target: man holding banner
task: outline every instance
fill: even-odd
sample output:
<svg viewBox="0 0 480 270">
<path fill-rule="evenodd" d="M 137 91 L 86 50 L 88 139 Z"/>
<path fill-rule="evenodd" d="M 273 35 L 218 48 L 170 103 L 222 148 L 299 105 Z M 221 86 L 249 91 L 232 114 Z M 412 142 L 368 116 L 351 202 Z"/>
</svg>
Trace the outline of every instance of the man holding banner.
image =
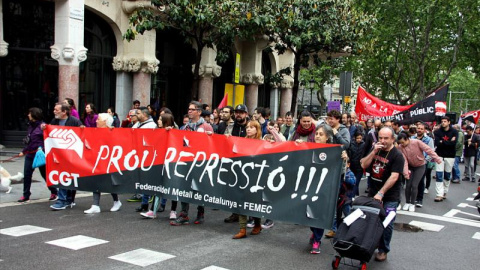
<svg viewBox="0 0 480 270">
<path fill-rule="evenodd" d="M 190 121 L 185 126 L 184 130 L 202 132 L 209 134 L 213 134 L 213 129 L 211 125 L 205 122 L 204 118 L 200 117 L 202 112 L 202 104 L 196 101 L 191 101 L 188 108 L 188 114 Z M 189 207 L 189 203 L 181 202 L 181 212 L 179 216 L 176 220 L 170 222 L 170 224 L 174 226 L 185 225 L 189 224 L 189 219 L 188 215 Z M 196 224 L 202 224 L 204 221 L 204 206 L 199 205 L 197 208 L 198 211 L 196 220 L 193 222 Z"/>
</svg>

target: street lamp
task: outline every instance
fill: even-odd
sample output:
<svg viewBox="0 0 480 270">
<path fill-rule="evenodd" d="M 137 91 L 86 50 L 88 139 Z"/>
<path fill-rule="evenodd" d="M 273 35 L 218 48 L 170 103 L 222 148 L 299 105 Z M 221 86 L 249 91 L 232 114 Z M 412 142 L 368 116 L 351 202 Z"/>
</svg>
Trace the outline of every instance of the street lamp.
<svg viewBox="0 0 480 270">
<path fill-rule="evenodd" d="M 312 109 L 312 100 L 313 92 L 315 84 L 315 80 L 311 79 L 309 82 L 310 90 L 311 93 L 310 98 L 310 105 L 309 110 L 311 113 Z"/>
</svg>

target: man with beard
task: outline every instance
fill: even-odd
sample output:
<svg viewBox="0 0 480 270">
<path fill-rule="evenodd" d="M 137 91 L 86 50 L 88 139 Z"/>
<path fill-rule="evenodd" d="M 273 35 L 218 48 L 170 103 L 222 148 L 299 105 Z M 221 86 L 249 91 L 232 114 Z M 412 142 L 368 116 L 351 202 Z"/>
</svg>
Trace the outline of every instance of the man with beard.
<svg viewBox="0 0 480 270">
<path fill-rule="evenodd" d="M 220 118 L 221 122 L 218 125 L 217 134 L 231 134 L 231 132 L 233 128 L 234 122 L 235 122 L 233 118 L 234 114 L 233 113 L 233 107 L 229 106 L 226 106 L 220 110 Z"/>
<path fill-rule="evenodd" d="M 370 172 L 372 177 L 372 181 L 368 197 L 372 197 L 376 200 L 382 202 L 387 215 L 389 212 L 396 211 L 400 198 L 401 186 L 398 180 L 404 169 L 405 160 L 401 152 L 394 145 L 394 134 L 393 129 L 384 127 L 378 131 L 378 142 L 373 145 L 373 149 L 366 157 L 361 160 L 361 164 L 362 168 Z M 390 242 L 392 238 L 394 218 L 384 231 L 378 247 L 378 252 L 375 257 L 375 261 L 385 261 L 387 258 L 387 254 L 390 250 Z"/>
<path fill-rule="evenodd" d="M 65 104 L 57 103 L 54 108 L 54 114 L 55 118 L 51 120 L 51 125 L 67 126 L 74 127 L 82 127 L 83 125 L 78 118 L 72 117 L 70 114 L 70 106 Z M 58 191 L 58 199 L 54 204 L 50 206 L 51 209 L 56 210 L 63 210 L 70 206 L 72 209 L 75 204 L 74 201 L 76 193 L 76 190 L 68 190 L 60 188 Z M 45 128 L 44 123 L 41 127 L 43 131 Z"/>
<path fill-rule="evenodd" d="M 443 161 L 439 164 L 436 164 L 436 196 L 434 200 L 436 202 L 440 202 L 446 199 L 450 183 L 450 179 L 456 153 L 455 148 L 458 136 L 458 131 L 450 126 L 450 118 L 447 116 L 443 116 L 441 119 L 441 123 L 440 127 L 434 133 L 434 143 L 436 147 L 436 151 L 437 155 L 441 157 Z"/>
<path fill-rule="evenodd" d="M 427 161 L 425 173 L 419 183 L 416 201 L 416 207 L 423 207 L 423 201 L 424 193 L 428 195 L 428 190 L 430 186 L 431 180 L 431 174 L 432 170 L 435 165 L 431 158 L 428 154 L 424 152 L 425 160 Z M 426 124 L 422 122 L 417 124 L 417 131 L 416 135 L 411 138 L 420 140 L 427 145 L 434 151 L 434 140 L 427 135 Z"/>
<path fill-rule="evenodd" d="M 189 103 L 188 112 L 189 122 L 184 126 L 183 130 L 191 131 L 202 132 L 209 134 L 213 134 L 213 129 L 211 125 L 206 122 L 201 116 L 202 110 L 202 104 L 196 101 L 192 101 Z M 188 225 L 190 221 L 188 215 L 189 207 L 189 203 L 181 202 L 181 212 L 177 219 L 169 223 L 173 226 Z M 197 208 L 198 212 L 194 224 L 200 224 L 204 223 L 204 206 L 199 205 Z"/>
<path fill-rule="evenodd" d="M 247 105 L 240 104 L 235 107 L 234 111 L 235 119 L 231 133 L 227 135 L 241 137 L 246 137 L 246 125 L 248 121 L 248 110 L 246 106 Z M 225 218 L 223 222 L 228 223 L 238 222 L 240 216 L 236 213 L 232 213 L 229 217 Z"/>
</svg>

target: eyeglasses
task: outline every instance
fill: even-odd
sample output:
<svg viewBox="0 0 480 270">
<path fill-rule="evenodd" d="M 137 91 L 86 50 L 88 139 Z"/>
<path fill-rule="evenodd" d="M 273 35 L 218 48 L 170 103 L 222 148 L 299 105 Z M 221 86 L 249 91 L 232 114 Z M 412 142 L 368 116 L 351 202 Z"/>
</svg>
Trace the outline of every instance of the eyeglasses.
<svg viewBox="0 0 480 270">
<path fill-rule="evenodd" d="M 135 115 L 128 115 L 131 117 L 137 116 Z"/>
<path fill-rule="evenodd" d="M 188 111 L 195 111 L 200 109 L 193 108 L 189 108 Z"/>
</svg>

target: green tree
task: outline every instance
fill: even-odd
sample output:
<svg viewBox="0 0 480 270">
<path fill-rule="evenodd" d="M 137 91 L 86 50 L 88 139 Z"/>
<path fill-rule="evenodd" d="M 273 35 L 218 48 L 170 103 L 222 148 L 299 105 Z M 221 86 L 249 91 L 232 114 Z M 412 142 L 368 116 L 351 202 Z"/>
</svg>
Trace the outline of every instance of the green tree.
<svg viewBox="0 0 480 270">
<path fill-rule="evenodd" d="M 459 63 L 462 40 L 467 26 L 479 23 L 473 23 L 478 16 L 478 0 L 436 0 L 432 1 L 396 0 L 368 0 L 358 2 L 364 11 L 376 14 L 376 22 L 373 26 L 371 31 L 367 33 L 362 41 L 361 52 L 360 56 L 349 60 L 357 62 L 357 68 L 354 72 L 364 86 L 371 91 L 381 93 L 381 98 L 395 98 L 402 104 L 413 103 L 424 98 L 442 85 L 446 83 L 453 70 Z"/>
<path fill-rule="evenodd" d="M 254 25 L 260 25 L 280 55 L 288 50 L 292 51 L 295 57 L 292 69 L 294 81 L 291 110 L 295 112 L 300 80 L 300 69 L 316 65 L 322 66 L 322 60 L 331 58 L 350 49 L 355 48 L 357 40 L 368 26 L 372 17 L 357 10 L 353 0 L 278 0 L 274 1 L 247 1 L 251 17 L 241 20 L 240 25 L 253 24 L 252 30 L 258 29 Z"/>
<path fill-rule="evenodd" d="M 480 79 L 476 77 L 474 73 L 466 69 L 462 68 L 456 68 L 452 73 L 448 80 L 450 84 L 449 89 L 451 93 L 451 104 L 448 104 L 450 111 L 460 113 L 461 111 L 465 112 L 480 109 Z"/>
<path fill-rule="evenodd" d="M 130 27 L 126 32 L 124 36 L 127 40 L 133 40 L 137 34 L 142 34 L 146 31 L 154 29 L 162 30 L 165 29 L 173 29 L 186 38 L 185 41 L 196 47 L 196 52 L 194 72 L 194 84 L 192 88 L 193 99 L 197 99 L 198 95 L 198 88 L 199 70 L 202 54 L 202 50 L 206 47 L 218 49 L 217 59 L 221 62 L 227 58 L 229 48 L 233 42 L 235 33 L 231 23 L 235 18 L 231 16 L 240 16 L 235 5 L 235 1 L 193 0 L 152 0 L 152 5 L 136 10 L 130 17 Z"/>
<path fill-rule="evenodd" d="M 314 93 L 321 106 L 320 112 L 323 112 L 326 108 L 327 102 L 327 98 L 325 95 L 325 85 L 333 83 L 335 79 L 345 67 L 345 58 L 336 58 L 330 59 L 321 61 L 320 60 L 318 64 L 307 69 L 302 69 L 300 72 L 300 84 L 307 87 L 312 79 L 315 83 L 315 86 L 313 88 Z M 305 88 L 310 91 L 309 87 Z"/>
</svg>

